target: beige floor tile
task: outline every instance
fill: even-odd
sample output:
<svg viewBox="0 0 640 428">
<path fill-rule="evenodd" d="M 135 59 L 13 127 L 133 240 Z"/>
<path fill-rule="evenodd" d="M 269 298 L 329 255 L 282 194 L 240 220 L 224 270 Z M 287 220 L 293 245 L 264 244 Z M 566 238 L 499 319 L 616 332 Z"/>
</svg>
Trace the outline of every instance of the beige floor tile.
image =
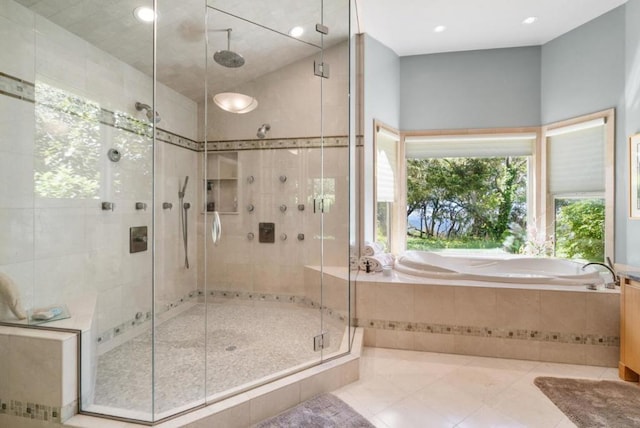
<svg viewBox="0 0 640 428">
<path fill-rule="evenodd" d="M 505 415 L 494 409 L 484 405 L 483 407 L 456 426 L 456 428 L 524 428 L 526 425 Z"/>
<path fill-rule="evenodd" d="M 405 428 L 454 427 L 456 424 L 435 410 L 426 406 L 418 400 L 412 397 L 408 397 L 388 407 L 375 416 L 381 420 L 390 428 Z"/>
</svg>

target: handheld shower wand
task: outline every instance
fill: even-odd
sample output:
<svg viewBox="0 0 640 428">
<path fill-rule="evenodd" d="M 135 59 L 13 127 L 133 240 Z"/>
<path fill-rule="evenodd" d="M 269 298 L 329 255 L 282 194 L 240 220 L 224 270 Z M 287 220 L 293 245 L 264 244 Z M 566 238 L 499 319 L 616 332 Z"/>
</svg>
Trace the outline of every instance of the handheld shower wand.
<svg viewBox="0 0 640 428">
<path fill-rule="evenodd" d="M 184 248 L 185 254 L 185 268 L 189 269 L 188 250 L 188 229 L 187 214 L 190 207 L 190 203 L 185 203 L 184 198 L 186 193 L 186 189 L 189 178 L 190 177 L 186 175 L 184 183 L 181 188 L 179 182 L 179 190 L 178 194 L 180 203 L 180 218 L 183 237 Z"/>
</svg>

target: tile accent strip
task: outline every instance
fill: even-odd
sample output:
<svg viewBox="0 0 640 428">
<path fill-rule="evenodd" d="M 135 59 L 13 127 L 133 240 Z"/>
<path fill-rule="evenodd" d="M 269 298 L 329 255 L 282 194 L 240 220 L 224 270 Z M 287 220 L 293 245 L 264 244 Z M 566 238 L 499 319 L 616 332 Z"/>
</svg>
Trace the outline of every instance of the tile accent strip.
<svg viewBox="0 0 640 428">
<path fill-rule="evenodd" d="M 609 346 L 620 346 L 620 338 L 616 336 L 609 336 L 593 334 L 575 333 L 549 332 L 521 329 L 466 326 L 393 321 L 361 319 L 355 318 L 355 326 L 368 328 L 409 332 L 421 332 L 425 333 L 498 338 L 574 344 Z"/>
<path fill-rule="evenodd" d="M 232 141 L 213 141 L 207 142 L 207 151 L 230 151 L 253 150 L 280 149 L 334 147 L 348 147 L 349 143 L 349 136 L 331 136 L 322 138 L 320 137 L 298 138 L 274 139 L 244 140 Z"/>
<path fill-rule="evenodd" d="M 62 407 L 53 406 L 36 403 L 30 401 L 6 399 L 0 398 L 0 414 L 3 414 L 31 419 L 56 423 L 61 423 L 76 414 L 77 406 L 77 400 Z"/>
<path fill-rule="evenodd" d="M 349 136 L 328 136 L 324 137 L 243 140 L 231 141 L 211 141 L 206 143 L 208 151 L 230 151 L 275 149 L 349 147 Z M 109 126 L 137 134 L 151 136 L 152 125 L 122 113 L 100 108 L 100 123 Z M 0 94 L 35 103 L 35 84 L 0 72 Z M 204 151 L 205 142 L 199 142 L 156 127 L 156 140 L 194 151 L 200 152 Z M 65 94 L 70 97 L 77 98 L 80 103 L 84 102 L 83 98 L 70 94 Z M 356 139 L 356 144 L 361 146 L 363 140 L 361 136 Z"/>
<path fill-rule="evenodd" d="M 0 72 L 0 94 L 31 102 L 34 102 L 35 98 L 35 88 L 34 84 L 12 76 Z"/>
<path fill-rule="evenodd" d="M 249 301 L 262 301 L 278 303 L 290 303 L 309 308 L 317 308 L 322 310 L 323 314 L 333 319 L 344 323 L 349 318 L 346 312 L 335 310 L 325 306 L 321 307 L 320 303 L 306 297 L 293 295 L 265 293 L 246 291 L 210 290 L 208 296 L 225 299 L 235 299 Z M 120 324 L 101 333 L 96 339 L 98 344 L 103 344 L 122 334 L 147 322 L 151 321 L 152 315 L 150 310 L 146 312 L 139 312 L 133 317 Z M 156 317 L 170 310 L 174 309 L 187 302 L 195 302 L 202 303 L 205 296 L 204 290 L 195 290 L 182 297 L 158 307 Z"/>
</svg>

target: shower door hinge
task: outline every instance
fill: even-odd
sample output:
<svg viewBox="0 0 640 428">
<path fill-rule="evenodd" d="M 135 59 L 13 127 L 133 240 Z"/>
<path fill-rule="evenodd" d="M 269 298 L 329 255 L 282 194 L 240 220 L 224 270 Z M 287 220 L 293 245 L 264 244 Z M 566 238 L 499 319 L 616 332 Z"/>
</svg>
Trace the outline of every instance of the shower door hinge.
<svg viewBox="0 0 640 428">
<path fill-rule="evenodd" d="M 316 31 L 324 35 L 328 35 L 329 31 L 329 27 L 326 26 L 322 24 L 316 24 Z"/>
<path fill-rule="evenodd" d="M 325 332 L 319 335 L 315 336 L 314 337 L 314 351 L 319 351 L 328 347 L 329 345 L 329 332 Z"/>
<path fill-rule="evenodd" d="M 330 72 L 330 65 L 327 63 L 322 62 L 318 63 L 319 62 L 314 61 L 314 74 L 317 76 L 325 78 L 329 78 Z"/>
<path fill-rule="evenodd" d="M 330 204 L 329 200 L 321 199 L 314 199 L 314 213 L 328 213 L 330 208 Z"/>
</svg>

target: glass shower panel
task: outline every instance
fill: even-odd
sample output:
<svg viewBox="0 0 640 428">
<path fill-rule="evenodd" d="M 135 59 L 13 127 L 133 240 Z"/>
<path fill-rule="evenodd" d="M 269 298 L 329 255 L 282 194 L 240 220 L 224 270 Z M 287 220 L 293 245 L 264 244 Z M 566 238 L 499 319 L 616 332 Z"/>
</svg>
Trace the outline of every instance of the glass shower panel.
<svg viewBox="0 0 640 428">
<path fill-rule="evenodd" d="M 149 243 L 153 238 L 151 210 L 136 210 L 136 203 L 152 206 L 153 126 L 136 106 L 136 101 L 153 106 L 153 27 L 135 21 L 132 11 L 122 4 L 75 3 L 53 0 L 45 2 L 18 1 L 25 6 L 23 16 L 31 15 L 35 27 L 15 29 L 34 45 L 24 53 L 34 55 L 35 73 L 26 79 L 33 95 L 31 165 L 21 173 L 30 175 L 29 186 L 19 187 L 34 200 L 29 208 L 32 227 L 33 252 L 25 263 L 31 266 L 35 291 L 27 301 L 30 322 L 42 322 L 49 327 L 81 329 L 83 333 L 81 393 L 80 407 L 84 411 L 148 420 L 152 419 L 152 347 L 150 337 L 152 270 L 151 245 L 145 251 L 133 252 L 129 242 L 133 227 L 144 229 Z M 38 320 L 32 316 L 40 312 L 50 319 Z"/>
<path fill-rule="evenodd" d="M 323 137 L 321 174 L 323 182 L 322 197 L 324 208 L 322 214 L 322 283 L 321 287 L 322 329 L 325 336 L 322 353 L 324 360 L 348 351 L 350 340 L 349 320 L 350 316 L 350 303 L 349 224 L 350 216 L 349 197 L 350 191 L 349 168 L 350 164 L 349 133 L 349 0 L 322 0 L 323 24 L 329 29 L 329 35 L 322 37 L 323 54 L 322 61 L 329 73 L 322 80 L 322 133 Z"/>
<path fill-rule="evenodd" d="M 211 7 L 208 12 L 208 82 L 205 173 L 206 204 L 202 202 L 205 236 L 205 293 L 207 305 L 207 392 L 209 402 L 229 393 L 240 391 L 320 362 L 320 352 L 313 349 L 313 338 L 320 333 L 319 296 L 311 295 L 305 285 L 306 267 L 310 261 L 319 262 L 321 217 L 314 204 L 321 181 L 318 152 L 321 146 L 321 79 L 314 75 L 314 63 L 321 59 L 321 50 L 317 47 Z M 211 99 L 217 94 L 230 92 L 255 98 L 258 107 L 241 115 L 223 110 Z M 228 29 L 231 35 L 230 49 L 244 57 L 244 66 L 230 68 L 214 60 L 215 53 L 229 48 Z M 216 246 L 212 242 L 210 230 L 216 217 L 220 218 L 223 233 Z M 244 2 L 261 9 L 263 2 Z M 219 8 L 234 2 L 217 2 Z"/>
<path fill-rule="evenodd" d="M 173 0 L 157 0 L 157 13 L 159 17 L 156 32 L 156 88 L 155 107 L 160 119 L 156 128 L 154 189 L 155 248 L 154 262 L 154 419 L 158 420 L 203 403 L 205 399 L 205 306 L 198 292 L 197 280 L 200 263 L 197 226 L 203 215 L 199 200 L 202 189 L 202 180 L 197 171 L 202 158 L 197 133 L 198 103 L 203 101 L 205 90 L 205 67 L 206 33 L 204 29 L 205 3 L 201 0 L 190 0 L 177 2 Z"/>
</svg>

